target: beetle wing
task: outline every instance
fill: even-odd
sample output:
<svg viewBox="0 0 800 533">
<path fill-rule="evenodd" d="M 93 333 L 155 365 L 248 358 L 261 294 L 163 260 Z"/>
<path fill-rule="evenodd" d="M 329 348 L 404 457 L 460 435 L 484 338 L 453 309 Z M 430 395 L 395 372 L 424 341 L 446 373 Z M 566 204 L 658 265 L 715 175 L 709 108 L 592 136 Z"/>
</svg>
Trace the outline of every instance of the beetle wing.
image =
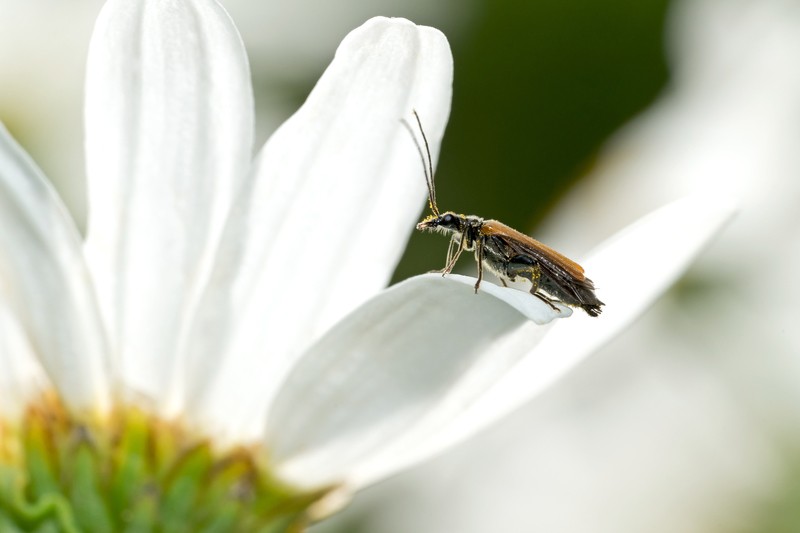
<svg viewBox="0 0 800 533">
<path fill-rule="evenodd" d="M 483 236 L 499 239 L 517 254 L 530 256 L 538 261 L 542 267 L 553 277 L 563 279 L 568 278 L 581 282 L 585 280 L 584 270 L 579 264 L 540 242 L 510 227 L 495 220 L 488 220 L 483 223 L 481 230 Z"/>
</svg>

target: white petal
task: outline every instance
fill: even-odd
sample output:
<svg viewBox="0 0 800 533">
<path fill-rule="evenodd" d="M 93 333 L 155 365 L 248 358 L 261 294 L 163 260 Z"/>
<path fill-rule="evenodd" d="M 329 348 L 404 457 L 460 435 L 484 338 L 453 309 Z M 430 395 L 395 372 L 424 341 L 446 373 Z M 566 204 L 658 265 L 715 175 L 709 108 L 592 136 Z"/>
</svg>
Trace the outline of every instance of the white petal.
<svg viewBox="0 0 800 533">
<path fill-rule="evenodd" d="M 515 289 L 511 290 L 484 280 L 480 286 L 480 291 L 484 291 L 496 298 L 505 302 L 531 321 L 539 325 L 545 325 L 557 318 L 567 318 L 573 314 L 573 310 L 559 302 L 554 303 L 558 310 L 554 310 L 537 298 L 532 298 L 528 291 L 531 287 L 530 283 L 524 282 L 506 282 Z M 474 288 L 477 278 L 455 274 L 449 274 L 446 278 Z M 442 278 L 441 274 L 429 274 L 418 277 L 438 279 Z"/>
<path fill-rule="evenodd" d="M 86 113 L 89 210 L 87 252 L 114 348 L 120 355 L 122 376 L 127 385 L 152 397 L 160 406 L 174 381 L 170 374 L 183 330 L 183 319 L 192 308 L 210 268 L 212 255 L 235 193 L 241 185 L 249 163 L 252 139 L 252 99 L 248 66 L 240 38 L 226 13 L 214 0 L 110 0 L 100 14 L 91 43 L 87 79 Z"/>
<path fill-rule="evenodd" d="M 0 438 L 2 434 L 2 421 L 9 421 L 14 422 L 23 414 L 27 406 L 52 388 L 41 365 L 38 360 L 24 330 L 5 303 L 0 298 L 0 390 L 3 394 L 0 398 Z"/>
<path fill-rule="evenodd" d="M 23 331 L 42 366 L 68 406 L 74 409 L 92 409 L 103 411 L 108 407 L 111 379 L 106 343 L 93 291 L 83 258 L 78 232 L 58 196 L 35 165 L 0 123 L 0 295 Z M 3 340 L 4 349 L 20 349 L 20 355 L 10 355 L 9 366 L 15 365 L 27 357 L 25 343 L 12 337 L 20 334 L 12 320 L 4 324 L 12 338 Z M 30 369 L 29 363 L 21 362 L 25 375 Z"/>
<path fill-rule="evenodd" d="M 528 322 L 528 315 L 551 320 L 557 315 L 548 305 L 526 293 L 487 284 L 486 289 L 474 294 L 471 277 L 430 275 L 415 277 L 393 287 L 368 302 L 336 326 L 304 355 L 289 375 L 269 414 L 266 441 L 281 476 L 308 487 L 356 479 L 364 468 L 398 448 L 406 449 L 463 410 L 517 362 L 522 352 L 497 353 L 489 351 L 491 345 L 501 343 L 521 327 L 530 326 L 534 335 L 543 336 L 548 328 Z"/>
<path fill-rule="evenodd" d="M 693 197 L 672 203 L 654 212 L 621 231 L 604 243 L 582 264 L 597 286 L 597 294 L 606 304 L 600 317 L 594 319 L 579 312 L 568 320 L 555 322 L 545 338 L 537 344 L 539 334 L 530 327 L 521 327 L 505 344 L 491 348 L 494 357 L 509 357 L 509 351 L 519 350 L 527 352 L 513 369 L 478 401 L 428 442 L 416 449 L 394 458 L 394 464 L 388 462 L 364 473 L 357 486 L 368 484 L 424 459 L 469 437 L 529 401 L 598 348 L 625 328 L 674 282 L 731 218 L 735 210 L 732 203 L 717 198 Z"/>
<path fill-rule="evenodd" d="M 425 181 L 419 154 L 401 118 L 413 122 L 412 109 L 416 108 L 422 117 L 435 159 L 449 112 L 452 77 L 452 59 L 447 41 L 439 31 L 398 19 L 376 18 L 351 33 L 342 43 L 333 61 L 301 109 L 274 134 L 259 156 L 252 179 L 226 231 L 216 276 L 206 298 L 188 354 L 196 359 L 186 371 L 196 373 L 196 387 L 186 403 L 193 406 L 205 423 L 224 427 L 243 438 L 257 438 L 263 430 L 263 417 L 272 394 L 295 358 L 333 323 L 386 285 L 424 201 Z M 215 333 L 209 326 L 222 326 L 225 319 L 238 327 L 228 349 L 214 339 L 225 339 L 225 332 Z M 219 368 L 222 350 L 228 352 L 223 368 Z"/>
</svg>

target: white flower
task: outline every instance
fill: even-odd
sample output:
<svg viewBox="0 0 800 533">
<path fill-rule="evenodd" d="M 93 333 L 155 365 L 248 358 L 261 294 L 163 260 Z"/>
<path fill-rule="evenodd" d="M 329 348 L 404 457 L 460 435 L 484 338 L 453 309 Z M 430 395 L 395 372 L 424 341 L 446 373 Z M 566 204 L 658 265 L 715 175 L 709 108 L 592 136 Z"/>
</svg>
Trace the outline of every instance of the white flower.
<svg viewBox="0 0 800 533">
<path fill-rule="evenodd" d="M 90 48 L 86 93 L 86 147 L 89 217 L 85 246 L 59 199 L 40 172 L 3 129 L 0 135 L 0 378 L 4 393 L 0 409 L 9 436 L 30 434 L 32 411 L 52 408 L 54 391 L 72 419 L 99 441 L 105 427 L 111 433 L 139 418 L 118 413 L 130 409 L 182 425 L 189 436 L 210 438 L 218 453 L 248 445 L 264 470 L 312 496 L 297 507 L 298 513 L 334 486 L 341 497 L 461 441 L 532 397 L 638 315 L 681 271 L 730 214 L 730 208 L 711 200 L 679 202 L 636 224 L 600 248 L 585 264 L 607 306 L 601 319 L 576 316 L 543 326 L 557 316 L 548 306 L 525 293 L 485 283 L 476 297 L 469 278 L 421 275 L 383 291 L 422 206 L 425 186 L 417 151 L 401 121 L 418 109 L 436 157 L 449 111 L 453 61 L 442 33 L 401 20 L 375 18 L 349 35 L 303 107 L 275 133 L 251 162 L 252 101 L 247 60 L 233 24 L 214 0 L 110 0 L 100 14 Z M 169 501 L 170 477 L 158 495 Z M 18 450 L 4 460 L 21 465 Z M 167 438 L 156 423 L 152 439 Z M 92 486 L 102 494 L 103 477 Z"/>
</svg>

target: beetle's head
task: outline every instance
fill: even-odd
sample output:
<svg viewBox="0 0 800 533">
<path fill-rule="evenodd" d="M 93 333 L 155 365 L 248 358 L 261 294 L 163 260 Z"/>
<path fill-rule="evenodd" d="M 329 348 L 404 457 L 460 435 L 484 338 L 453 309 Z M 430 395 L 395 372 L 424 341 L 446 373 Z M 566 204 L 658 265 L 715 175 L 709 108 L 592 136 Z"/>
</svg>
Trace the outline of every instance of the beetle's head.
<svg viewBox="0 0 800 533">
<path fill-rule="evenodd" d="M 466 217 L 452 212 L 447 212 L 437 215 L 430 215 L 421 222 L 417 224 L 416 228 L 421 231 L 439 232 L 448 235 L 455 233 L 462 233 L 466 227 L 467 223 Z"/>
</svg>

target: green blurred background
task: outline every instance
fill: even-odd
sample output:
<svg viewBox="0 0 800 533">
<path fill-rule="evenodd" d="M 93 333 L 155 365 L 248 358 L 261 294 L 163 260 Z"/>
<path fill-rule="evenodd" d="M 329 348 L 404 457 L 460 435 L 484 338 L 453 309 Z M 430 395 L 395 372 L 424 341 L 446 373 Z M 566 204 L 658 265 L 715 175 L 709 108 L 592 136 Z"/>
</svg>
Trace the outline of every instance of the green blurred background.
<svg viewBox="0 0 800 533">
<path fill-rule="evenodd" d="M 500 220 L 523 231 L 530 232 L 564 192 L 590 168 L 596 152 L 609 135 L 652 103 L 667 79 L 663 45 L 663 26 L 668 2 L 661 0 L 630 1 L 626 0 L 490 0 L 481 3 L 479 12 L 466 31 L 451 40 L 455 66 L 454 94 L 452 112 L 444 140 L 437 173 L 438 198 L 441 208 Z M 407 253 L 396 274 L 396 280 L 441 266 L 445 244 L 429 235 L 413 235 Z"/>
</svg>

